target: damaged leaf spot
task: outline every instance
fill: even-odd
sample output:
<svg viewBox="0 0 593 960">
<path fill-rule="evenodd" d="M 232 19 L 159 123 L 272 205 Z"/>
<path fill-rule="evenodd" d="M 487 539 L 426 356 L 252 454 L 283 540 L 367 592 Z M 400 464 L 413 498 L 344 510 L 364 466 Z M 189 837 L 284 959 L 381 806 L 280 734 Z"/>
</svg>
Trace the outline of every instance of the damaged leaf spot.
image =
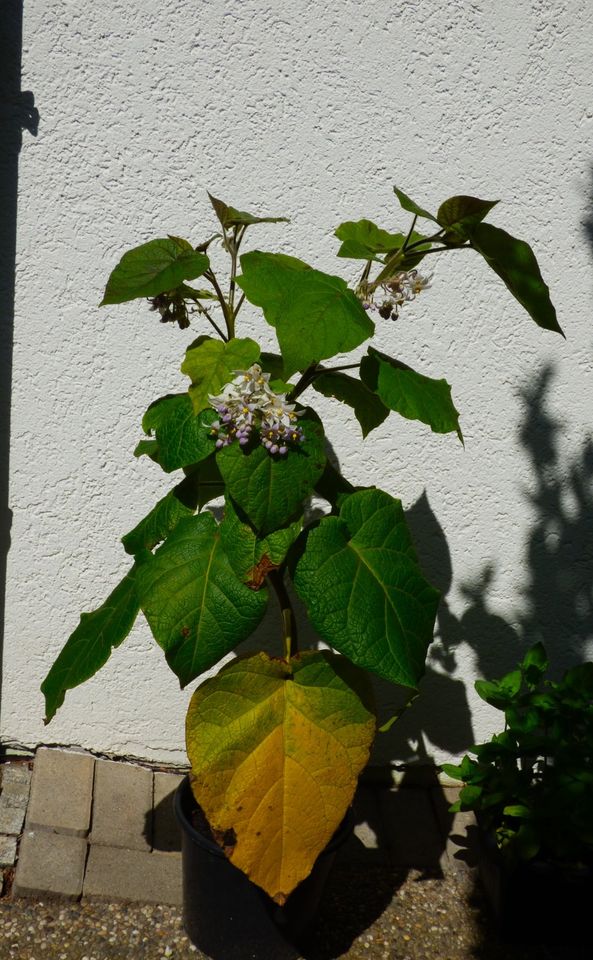
<svg viewBox="0 0 593 960">
<path fill-rule="evenodd" d="M 213 831 L 214 837 L 218 845 L 222 848 L 224 853 L 227 858 L 231 858 L 233 854 L 237 841 L 236 834 L 233 828 L 230 828 L 224 831 L 220 830 Z"/>
<path fill-rule="evenodd" d="M 250 589 L 259 590 L 263 586 L 265 578 L 272 570 L 278 569 L 278 564 L 272 562 L 268 555 L 264 554 L 257 564 L 248 571 L 245 580 L 246 584 Z"/>
</svg>

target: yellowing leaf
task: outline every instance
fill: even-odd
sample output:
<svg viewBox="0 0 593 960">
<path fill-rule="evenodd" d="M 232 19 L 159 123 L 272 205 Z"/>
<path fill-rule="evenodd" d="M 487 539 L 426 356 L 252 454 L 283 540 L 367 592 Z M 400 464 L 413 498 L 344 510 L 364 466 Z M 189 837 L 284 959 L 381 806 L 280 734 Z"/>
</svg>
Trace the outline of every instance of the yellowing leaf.
<svg viewBox="0 0 593 960">
<path fill-rule="evenodd" d="M 359 774 L 366 763 L 376 727 L 367 678 L 344 658 L 326 651 L 308 651 L 287 661 L 271 658 L 265 653 L 235 660 L 193 694 L 186 721 L 187 750 L 192 767 L 192 789 L 216 836 L 220 836 L 229 859 L 280 905 L 310 872 L 315 861 L 338 828 L 351 801 Z M 235 842 L 229 845 L 229 836 L 234 836 Z"/>
</svg>

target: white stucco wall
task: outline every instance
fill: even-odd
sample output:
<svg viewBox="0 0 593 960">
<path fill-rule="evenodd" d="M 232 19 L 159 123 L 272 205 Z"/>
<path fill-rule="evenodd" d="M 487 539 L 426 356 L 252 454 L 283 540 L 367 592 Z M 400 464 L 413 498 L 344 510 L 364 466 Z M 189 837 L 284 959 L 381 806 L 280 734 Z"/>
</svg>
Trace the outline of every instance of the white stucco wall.
<svg viewBox="0 0 593 960">
<path fill-rule="evenodd" d="M 592 654 L 593 462 L 582 454 L 593 420 L 592 251 L 585 224 L 592 218 L 593 122 L 593 6 L 586 0 L 432 0 L 312 2 L 308 0 L 107 0 L 99 5 L 73 0 L 25 0 L 23 89 L 33 90 L 41 118 L 37 139 L 25 134 L 20 173 L 10 501 L 14 516 L 8 572 L 4 674 L 0 714 L 2 739 L 18 744 L 61 743 L 167 761 L 183 759 L 183 711 L 191 690 L 181 694 L 145 624 L 138 627 L 96 678 L 71 693 L 51 726 L 44 728 L 40 682 L 83 610 L 99 604 L 127 567 L 119 539 L 168 488 L 168 480 L 152 463 L 133 459 L 142 412 L 154 398 L 183 384 L 178 362 L 195 332 L 159 324 L 141 303 L 97 309 L 107 275 L 126 248 L 169 232 L 200 241 L 212 230 L 206 188 L 239 208 L 292 217 L 291 227 L 254 227 L 253 242 L 262 249 L 281 249 L 353 280 L 354 265 L 336 259 L 335 226 L 366 215 L 386 228 L 407 227 L 390 189 L 395 182 L 428 208 L 458 191 L 503 200 L 491 220 L 533 243 L 568 339 L 539 330 L 474 254 L 433 258 L 434 286 L 393 323 L 381 323 L 382 348 L 428 374 L 448 378 L 462 418 L 465 445 L 393 416 L 361 445 L 357 423 L 315 396 L 345 473 L 357 484 L 380 484 L 408 506 L 426 569 L 446 592 L 440 640 L 434 646 L 422 701 L 380 744 L 378 759 L 405 759 L 417 753 L 443 759 L 491 732 L 499 717 L 476 698 L 471 683 L 482 671 L 505 669 L 516 661 L 525 637 L 542 631 L 557 662 Z"/>
</svg>

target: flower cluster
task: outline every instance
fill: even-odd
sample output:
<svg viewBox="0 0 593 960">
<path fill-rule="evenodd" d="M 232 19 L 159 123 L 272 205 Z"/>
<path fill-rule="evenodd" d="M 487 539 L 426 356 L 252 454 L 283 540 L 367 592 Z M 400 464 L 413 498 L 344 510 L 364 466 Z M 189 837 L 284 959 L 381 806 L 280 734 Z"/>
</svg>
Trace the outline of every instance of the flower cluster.
<svg viewBox="0 0 593 960">
<path fill-rule="evenodd" d="M 416 268 L 408 271 L 401 271 L 377 286 L 367 283 L 362 283 L 356 292 L 366 310 L 376 310 L 385 319 L 397 319 L 401 307 L 407 302 L 411 302 L 418 294 L 431 285 L 432 274 L 422 275 Z"/>
<path fill-rule="evenodd" d="M 209 397 L 209 402 L 219 415 L 220 419 L 213 422 L 212 431 L 216 438 L 216 448 L 223 448 L 236 440 L 244 447 L 254 435 L 259 435 L 260 443 L 272 454 L 286 455 L 290 445 L 304 442 L 303 430 L 295 423 L 300 412 L 295 411 L 295 405 L 287 403 L 283 394 L 274 393 L 269 385 L 270 373 L 263 373 L 259 364 L 253 364 L 247 371 L 235 371 L 236 375 L 232 381 L 226 384 L 220 394 Z"/>
</svg>

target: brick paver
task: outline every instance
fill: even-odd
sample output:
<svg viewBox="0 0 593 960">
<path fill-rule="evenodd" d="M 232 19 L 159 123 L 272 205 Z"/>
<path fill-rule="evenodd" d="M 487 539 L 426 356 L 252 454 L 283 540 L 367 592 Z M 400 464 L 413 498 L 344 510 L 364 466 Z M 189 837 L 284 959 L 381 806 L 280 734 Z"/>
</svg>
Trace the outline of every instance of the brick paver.
<svg viewBox="0 0 593 960">
<path fill-rule="evenodd" d="M 380 810 L 385 832 L 385 839 L 393 865 L 407 867 L 438 867 L 445 847 L 445 840 L 437 823 L 433 807 L 428 789 L 407 786 L 386 791 L 380 793 Z"/>
<path fill-rule="evenodd" d="M 153 772 L 141 766 L 116 761 L 96 760 L 92 821 L 91 843 L 144 851 L 151 849 Z"/>
<path fill-rule="evenodd" d="M 174 808 L 174 798 L 175 792 L 183 778 L 183 775 L 156 771 L 154 775 L 153 802 L 153 846 L 155 850 L 166 852 L 179 852 L 181 848 L 181 834 L 179 825 L 176 819 Z"/>
<path fill-rule="evenodd" d="M 177 905 L 181 902 L 180 830 L 174 815 L 173 798 L 183 774 L 162 772 L 122 761 L 96 760 L 86 753 L 40 748 L 36 754 L 25 832 L 21 841 L 13 890 L 16 895 L 33 896 L 93 897 Z M 434 769 L 422 785 L 406 775 L 400 785 L 390 788 L 371 780 L 359 786 L 354 803 L 355 832 L 338 853 L 340 863 L 440 868 L 450 871 L 468 869 L 466 848 L 472 837 L 473 814 L 449 814 L 448 807 L 458 795 L 455 788 L 439 786 Z M 3 764 L 3 789 L 0 795 L 0 866 L 13 864 L 28 795 L 30 772 L 26 764 Z"/>
<path fill-rule="evenodd" d="M 87 850 L 87 844 L 84 838 L 60 834 L 43 830 L 35 831 L 26 830 L 21 841 L 13 888 L 13 894 L 20 896 L 34 896 L 51 895 L 74 899 L 81 895 Z"/>
<path fill-rule="evenodd" d="M 84 882 L 83 895 L 87 897 L 98 897 L 110 900 L 116 899 L 177 905 L 181 904 L 181 864 L 180 857 L 155 851 L 148 852 L 96 845 L 92 845 L 90 850 Z"/>
<path fill-rule="evenodd" d="M 66 835 L 81 837 L 86 836 L 90 827 L 90 823 L 95 759 L 88 753 L 41 748 L 36 752 L 27 817 L 27 828 L 51 830 Z"/>
</svg>

